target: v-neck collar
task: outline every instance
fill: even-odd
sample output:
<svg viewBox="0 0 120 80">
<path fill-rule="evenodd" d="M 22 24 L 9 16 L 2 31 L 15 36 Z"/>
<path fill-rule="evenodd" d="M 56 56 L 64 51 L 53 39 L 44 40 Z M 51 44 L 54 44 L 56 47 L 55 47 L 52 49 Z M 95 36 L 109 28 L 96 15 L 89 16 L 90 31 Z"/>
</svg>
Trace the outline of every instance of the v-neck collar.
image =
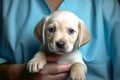
<svg viewBox="0 0 120 80">
<path fill-rule="evenodd" d="M 50 13 L 54 12 L 51 8 L 46 0 L 44 0 L 45 4 L 47 7 Z M 65 0 L 62 1 L 62 2 L 57 9 L 58 11 L 60 8 L 63 4 Z"/>
</svg>

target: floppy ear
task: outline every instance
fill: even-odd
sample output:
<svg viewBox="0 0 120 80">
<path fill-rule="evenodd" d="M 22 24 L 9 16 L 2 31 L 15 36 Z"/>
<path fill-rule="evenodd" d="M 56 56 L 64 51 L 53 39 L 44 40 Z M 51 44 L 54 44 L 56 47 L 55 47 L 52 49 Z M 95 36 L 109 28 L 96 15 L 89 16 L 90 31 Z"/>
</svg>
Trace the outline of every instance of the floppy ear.
<svg viewBox="0 0 120 80">
<path fill-rule="evenodd" d="M 43 44 L 45 44 L 45 30 L 46 18 L 48 17 L 44 17 L 37 25 L 34 30 L 34 34 L 37 39 Z"/>
<path fill-rule="evenodd" d="M 90 40 L 90 34 L 87 29 L 87 28 L 82 20 L 80 20 L 79 23 L 78 30 L 79 28 L 78 33 L 78 48 L 86 43 Z"/>
</svg>

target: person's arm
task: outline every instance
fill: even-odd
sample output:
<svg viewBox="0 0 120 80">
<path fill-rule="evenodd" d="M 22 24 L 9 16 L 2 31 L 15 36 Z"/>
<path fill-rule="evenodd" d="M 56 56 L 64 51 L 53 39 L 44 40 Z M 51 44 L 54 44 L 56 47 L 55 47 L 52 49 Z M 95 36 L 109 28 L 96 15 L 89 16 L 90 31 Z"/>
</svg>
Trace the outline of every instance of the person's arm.
<svg viewBox="0 0 120 80">
<path fill-rule="evenodd" d="M 69 70 L 71 65 L 69 64 L 65 65 L 51 64 L 47 64 L 40 72 L 33 74 L 28 73 L 26 69 L 26 64 L 1 64 L 0 67 L 0 80 L 4 78 L 4 80 L 45 80 L 49 79 L 53 80 L 57 80 L 61 79 L 59 80 L 64 80 L 68 75 Z M 54 59 L 51 57 L 47 58 L 50 60 L 48 61 L 54 61 L 58 59 L 58 58 L 57 56 L 55 60 L 55 56 Z"/>
</svg>

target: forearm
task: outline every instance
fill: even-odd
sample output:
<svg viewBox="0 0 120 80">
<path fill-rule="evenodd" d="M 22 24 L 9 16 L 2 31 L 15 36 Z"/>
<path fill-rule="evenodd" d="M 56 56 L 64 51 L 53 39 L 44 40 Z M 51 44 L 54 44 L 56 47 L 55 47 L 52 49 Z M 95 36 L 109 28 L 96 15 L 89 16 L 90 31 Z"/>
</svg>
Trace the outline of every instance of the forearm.
<svg viewBox="0 0 120 80">
<path fill-rule="evenodd" d="M 6 80 L 9 79 L 9 72 L 10 68 L 9 70 L 10 67 L 6 64 L 0 64 L 0 80 L 1 78 Z"/>
<path fill-rule="evenodd" d="M 25 64 L 0 64 L 0 79 L 1 80 L 1 78 L 7 80 L 9 80 L 13 78 L 16 78 L 22 74 L 25 70 Z"/>
</svg>

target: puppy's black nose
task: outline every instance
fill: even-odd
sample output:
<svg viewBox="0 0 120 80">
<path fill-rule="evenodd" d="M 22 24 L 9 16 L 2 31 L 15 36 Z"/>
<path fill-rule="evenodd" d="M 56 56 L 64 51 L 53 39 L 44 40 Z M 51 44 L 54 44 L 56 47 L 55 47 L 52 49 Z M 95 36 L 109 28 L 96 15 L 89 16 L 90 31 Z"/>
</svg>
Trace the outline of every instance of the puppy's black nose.
<svg viewBox="0 0 120 80">
<path fill-rule="evenodd" d="M 57 43 L 56 41 L 56 46 L 59 48 L 64 48 L 65 46 L 65 42 L 59 41 Z"/>
</svg>

